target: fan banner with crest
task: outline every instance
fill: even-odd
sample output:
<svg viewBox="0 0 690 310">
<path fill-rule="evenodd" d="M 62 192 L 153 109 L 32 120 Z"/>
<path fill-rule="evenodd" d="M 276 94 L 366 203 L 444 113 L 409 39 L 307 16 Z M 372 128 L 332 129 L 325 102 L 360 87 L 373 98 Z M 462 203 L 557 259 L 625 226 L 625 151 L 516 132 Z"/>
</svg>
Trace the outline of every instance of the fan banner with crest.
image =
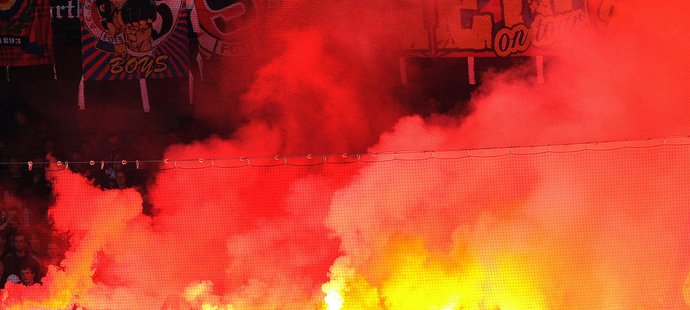
<svg viewBox="0 0 690 310">
<path fill-rule="evenodd" d="M 153 79 L 186 77 L 188 73 L 188 10 L 185 2 L 177 0 L 81 0 L 82 16 L 81 28 L 82 46 L 82 68 L 85 80 Z"/>
<path fill-rule="evenodd" d="M 250 45 L 260 39 L 260 33 L 268 23 L 267 18 L 283 5 L 284 0 L 194 0 L 192 18 L 193 27 L 198 36 L 199 50 L 204 57 L 208 59 L 218 56 L 225 57 L 247 56 L 253 53 Z M 312 5 L 320 5 L 317 1 Z"/>
</svg>

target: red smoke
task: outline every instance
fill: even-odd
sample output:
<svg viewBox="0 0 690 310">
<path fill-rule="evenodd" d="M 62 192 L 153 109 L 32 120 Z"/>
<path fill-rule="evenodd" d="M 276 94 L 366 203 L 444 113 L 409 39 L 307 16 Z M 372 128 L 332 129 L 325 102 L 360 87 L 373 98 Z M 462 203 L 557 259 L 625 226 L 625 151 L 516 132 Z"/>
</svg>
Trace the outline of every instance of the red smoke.
<svg viewBox="0 0 690 310">
<path fill-rule="evenodd" d="M 687 28 L 682 13 L 689 5 L 680 2 L 654 3 L 640 1 L 628 1 L 616 4 L 615 15 L 603 31 L 577 33 L 556 51 L 556 57 L 547 57 L 546 72 L 547 84 L 537 85 L 533 78 L 526 78 L 536 69 L 529 65 L 519 69 L 505 72 L 489 72 L 483 79 L 485 83 L 473 97 L 474 113 L 464 120 L 453 140 L 452 147 L 485 147 L 535 145 L 602 141 L 630 140 L 682 135 L 688 132 L 688 107 L 683 103 L 690 93 L 685 85 L 690 73 L 682 68 L 690 68 L 690 61 L 684 55 L 690 48 L 688 41 L 679 39 Z"/>
<path fill-rule="evenodd" d="M 346 309 L 473 308 L 682 308 L 683 284 L 688 274 L 688 174 L 683 161 L 690 155 L 686 146 L 572 152 L 585 146 L 499 149 L 467 152 L 442 152 L 462 148 L 542 145 L 610 140 L 631 140 L 688 134 L 685 54 L 690 43 L 680 40 L 687 3 L 648 4 L 642 1 L 620 3 L 606 31 L 576 34 L 547 64 L 547 84 L 535 84 L 529 67 L 487 73 L 471 102 L 474 111 L 466 118 L 444 116 L 399 118 L 402 110 L 391 94 L 398 74 L 390 66 L 397 58 L 390 44 L 389 5 L 383 2 L 316 6 L 289 0 L 274 16 L 279 30 L 272 36 L 283 49 L 257 71 L 239 109 L 248 120 L 228 141 L 217 138 L 168 148 L 165 158 L 205 160 L 167 163 L 149 191 L 156 215 L 141 216 L 141 198 L 134 190 L 104 191 L 92 187 L 82 177 L 68 172 L 51 173 L 56 202 L 51 211 L 57 227 L 74 233 L 65 263 L 68 272 L 52 271 L 41 288 L 9 287 L 7 304 L 18 307 L 64 308 L 74 302 L 88 309 L 182 309 L 232 305 L 239 309 L 300 309 L 341 306 Z M 366 149 L 370 152 L 435 150 L 431 160 L 428 153 L 362 156 L 359 163 L 338 165 L 323 161 L 356 162 L 356 155 L 320 157 L 320 153 L 355 153 Z M 627 146 L 623 142 L 590 147 L 603 149 Z M 298 158 L 282 158 L 286 155 L 303 154 Z"/>
</svg>

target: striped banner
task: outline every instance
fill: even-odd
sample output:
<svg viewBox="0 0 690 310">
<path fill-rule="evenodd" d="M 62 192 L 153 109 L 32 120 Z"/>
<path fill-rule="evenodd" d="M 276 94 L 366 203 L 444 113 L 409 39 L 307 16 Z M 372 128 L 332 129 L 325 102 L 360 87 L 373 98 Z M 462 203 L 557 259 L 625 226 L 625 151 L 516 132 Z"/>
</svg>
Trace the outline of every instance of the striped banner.
<svg viewBox="0 0 690 310">
<path fill-rule="evenodd" d="M 188 73 L 188 10 L 185 1 L 175 0 L 81 0 L 82 15 L 81 26 L 82 48 L 82 68 L 85 80 L 94 80 L 153 79 L 186 77 Z"/>
</svg>

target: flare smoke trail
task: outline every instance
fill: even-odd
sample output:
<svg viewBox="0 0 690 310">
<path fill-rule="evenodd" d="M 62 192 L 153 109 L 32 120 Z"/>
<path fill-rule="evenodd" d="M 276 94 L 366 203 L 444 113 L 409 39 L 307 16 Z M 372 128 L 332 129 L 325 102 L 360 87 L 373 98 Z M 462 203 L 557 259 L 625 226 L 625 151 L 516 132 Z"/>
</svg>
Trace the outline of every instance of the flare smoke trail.
<svg viewBox="0 0 690 310">
<path fill-rule="evenodd" d="M 66 260 L 67 272 L 51 271 L 43 286 L 26 288 L 9 285 L 7 303 L 11 307 L 64 308 L 75 302 L 89 309 L 179 309 L 232 306 L 239 309 L 331 308 L 335 309 L 486 308 L 683 308 L 682 286 L 688 274 L 688 201 L 687 147 L 665 147 L 640 150 L 625 148 L 617 151 L 421 161 L 303 167 L 278 166 L 164 171 L 158 176 L 149 193 L 157 215 L 150 217 L 139 214 L 142 199 L 133 191 L 100 191 L 70 172 L 51 172 L 57 202 L 51 211 L 58 228 L 75 232 Z M 300 1 L 288 1 L 275 18 L 281 26 L 274 36 L 283 46 L 282 52 L 259 69 L 239 108 L 250 121 L 229 140 L 214 139 L 170 147 L 165 158 L 209 158 L 287 154 L 348 153 L 360 151 L 434 150 L 638 139 L 687 134 L 687 61 L 688 42 L 680 41 L 687 3 L 620 2 L 606 32 L 575 35 L 550 66 L 547 85 L 535 85 L 522 68 L 489 74 L 472 100 L 473 113 L 463 120 L 447 116 L 399 118 L 400 110 L 390 94 L 397 75 L 386 69 L 392 50 L 377 45 L 389 38 L 387 2 L 314 7 Z"/>
</svg>

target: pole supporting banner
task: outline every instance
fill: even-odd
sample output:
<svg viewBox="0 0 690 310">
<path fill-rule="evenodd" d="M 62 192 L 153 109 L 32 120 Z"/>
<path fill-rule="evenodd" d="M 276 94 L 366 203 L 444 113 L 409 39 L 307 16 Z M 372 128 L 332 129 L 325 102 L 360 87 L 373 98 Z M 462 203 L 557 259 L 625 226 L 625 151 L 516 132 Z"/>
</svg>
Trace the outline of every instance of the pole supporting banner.
<svg viewBox="0 0 690 310">
<path fill-rule="evenodd" d="M 197 64 L 199 69 L 200 77 L 200 81 L 203 82 L 204 80 L 204 62 L 202 57 L 200 53 L 198 53 L 196 57 Z"/>
<path fill-rule="evenodd" d="M 406 60 L 404 56 L 401 56 L 400 58 L 399 56 L 400 75 L 402 85 L 407 85 L 408 83 L 407 70 L 406 71 L 407 67 Z"/>
<path fill-rule="evenodd" d="M 80 110 L 84 110 L 85 108 L 85 83 L 84 76 L 82 75 L 79 83 L 78 96 L 78 105 Z"/>
<path fill-rule="evenodd" d="M 544 74 L 544 59 L 543 55 L 537 55 L 536 57 L 537 77 L 537 83 L 539 84 L 543 84 L 545 83 Z"/>
<path fill-rule="evenodd" d="M 472 85 L 476 85 L 476 79 L 475 64 L 475 60 L 473 56 L 471 56 L 467 58 L 468 72 L 468 76 L 469 84 Z"/>
<path fill-rule="evenodd" d="M 145 113 L 151 112 L 150 111 L 150 106 L 146 81 L 146 79 L 139 79 L 140 88 L 142 101 L 143 108 Z"/>
<path fill-rule="evenodd" d="M 192 74 L 191 70 L 189 71 L 188 80 L 188 84 L 189 100 L 189 104 L 192 105 L 193 103 L 194 85 L 194 78 Z"/>
</svg>

